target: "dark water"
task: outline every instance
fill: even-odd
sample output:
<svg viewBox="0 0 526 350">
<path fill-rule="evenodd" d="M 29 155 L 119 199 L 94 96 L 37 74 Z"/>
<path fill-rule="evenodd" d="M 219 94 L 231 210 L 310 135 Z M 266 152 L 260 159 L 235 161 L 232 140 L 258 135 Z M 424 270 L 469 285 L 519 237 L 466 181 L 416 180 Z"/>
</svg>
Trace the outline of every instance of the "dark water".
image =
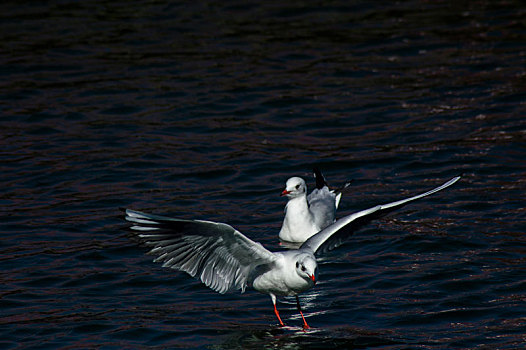
<svg viewBox="0 0 526 350">
<path fill-rule="evenodd" d="M 89 1 L 7 2 L 0 3 L 0 184 L 0 349 L 244 348 L 522 349 L 526 340 L 526 9 L 520 1 L 426 2 L 281 2 L 112 2 Z M 409 206 L 360 230 L 348 243 L 322 258 L 319 285 L 301 297 L 312 331 L 302 332 L 293 300 L 281 299 L 278 305 L 287 328 L 278 328 L 269 297 L 252 291 L 219 296 L 185 274 L 163 269 L 130 240 L 118 208 L 127 207 L 185 218 L 201 218 L 227 222 L 270 248 L 275 248 L 285 199 L 278 197 L 288 176 L 303 175 L 312 189 L 311 166 L 318 165 L 335 187 L 353 177 L 352 190 L 343 197 L 339 216 L 427 190 L 462 172 L 465 178 L 450 189 Z"/>
</svg>

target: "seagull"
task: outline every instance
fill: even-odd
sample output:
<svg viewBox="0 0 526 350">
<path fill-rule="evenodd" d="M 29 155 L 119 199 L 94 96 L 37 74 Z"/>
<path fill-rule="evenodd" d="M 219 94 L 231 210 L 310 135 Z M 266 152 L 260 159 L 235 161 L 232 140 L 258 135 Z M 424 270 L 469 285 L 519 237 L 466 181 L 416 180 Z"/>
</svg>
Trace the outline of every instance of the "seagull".
<svg viewBox="0 0 526 350">
<path fill-rule="evenodd" d="M 288 201 L 285 207 L 285 217 L 278 237 L 283 241 L 291 243 L 302 243 L 315 234 L 335 222 L 335 214 L 342 195 L 342 191 L 350 185 L 350 182 L 346 183 L 341 189 L 335 190 L 330 190 L 324 178 L 319 169 L 315 168 L 314 173 L 316 180 L 316 187 L 307 197 L 307 187 L 305 181 L 299 177 L 292 177 L 287 180 L 286 184 L 286 188 L 282 191 L 281 196 L 288 196 Z"/>
<path fill-rule="evenodd" d="M 252 240 L 228 224 L 202 220 L 185 220 L 150 214 L 129 209 L 125 209 L 125 219 L 132 223 L 131 230 L 144 245 L 150 248 L 149 254 L 156 256 L 154 261 L 163 263 L 163 267 L 168 267 L 185 272 L 198 279 L 211 289 L 222 294 L 230 291 L 239 290 L 243 293 L 249 285 L 258 292 L 270 295 L 274 308 L 274 312 L 281 326 L 285 326 L 276 307 L 277 296 L 295 296 L 298 310 L 303 320 L 303 330 L 310 328 L 302 312 L 298 295 L 314 287 L 318 280 L 318 267 L 316 256 L 341 244 L 357 228 L 386 213 L 403 206 L 408 203 L 440 191 L 452 185 L 459 180 L 459 175 L 438 187 L 426 192 L 409 198 L 386 204 L 375 206 L 343 217 L 308 239 L 297 249 L 273 252 L 263 247 L 261 243 Z"/>
</svg>

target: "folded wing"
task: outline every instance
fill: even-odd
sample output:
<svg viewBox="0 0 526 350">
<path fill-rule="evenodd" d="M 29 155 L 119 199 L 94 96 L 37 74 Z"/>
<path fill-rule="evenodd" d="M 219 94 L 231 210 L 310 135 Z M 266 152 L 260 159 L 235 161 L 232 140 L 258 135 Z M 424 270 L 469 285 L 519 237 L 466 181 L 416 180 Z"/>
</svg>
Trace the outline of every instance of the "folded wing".
<svg viewBox="0 0 526 350">
<path fill-rule="evenodd" d="M 154 261 L 163 263 L 163 266 L 187 272 L 192 276 L 198 278 L 207 286 L 220 293 L 238 289 L 244 292 L 248 282 L 255 268 L 264 265 L 272 265 L 276 258 L 274 254 L 266 249 L 259 243 L 253 241 L 229 225 L 210 221 L 192 220 L 184 220 L 149 214 L 127 209 L 125 219 L 133 223 L 132 230 L 140 241 L 150 248 L 149 254 L 157 256 Z"/>
</svg>

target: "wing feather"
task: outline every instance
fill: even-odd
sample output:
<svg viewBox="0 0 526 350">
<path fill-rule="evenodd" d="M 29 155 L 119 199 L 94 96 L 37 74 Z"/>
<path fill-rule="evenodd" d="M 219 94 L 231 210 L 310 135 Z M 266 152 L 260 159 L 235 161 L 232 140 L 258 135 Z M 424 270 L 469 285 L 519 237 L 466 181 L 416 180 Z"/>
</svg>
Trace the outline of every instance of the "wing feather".
<svg viewBox="0 0 526 350">
<path fill-rule="evenodd" d="M 403 206 L 410 202 L 427 196 L 442 190 L 456 183 L 462 177 L 458 176 L 437 187 L 427 192 L 409 198 L 373 207 L 344 217 L 338 220 L 334 223 L 311 237 L 301 245 L 300 249 L 305 249 L 310 250 L 315 253 L 319 253 L 333 249 L 345 241 L 345 239 L 358 229 L 373 220 Z"/>
<path fill-rule="evenodd" d="M 168 267 L 186 272 L 192 276 L 198 278 L 206 285 L 217 292 L 224 293 L 232 290 L 239 289 L 244 292 L 252 272 L 260 265 L 272 265 L 276 259 L 275 255 L 266 249 L 259 243 L 253 241 L 229 225 L 215 222 L 198 220 L 184 220 L 149 214 L 127 209 L 125 219 L 133 223 L 131 228 L 137 238 L 145 245 L 150 248 L 149 254 L 157 256 L 153 261 L 162 263 L 164 267 Z"/>
</svg>

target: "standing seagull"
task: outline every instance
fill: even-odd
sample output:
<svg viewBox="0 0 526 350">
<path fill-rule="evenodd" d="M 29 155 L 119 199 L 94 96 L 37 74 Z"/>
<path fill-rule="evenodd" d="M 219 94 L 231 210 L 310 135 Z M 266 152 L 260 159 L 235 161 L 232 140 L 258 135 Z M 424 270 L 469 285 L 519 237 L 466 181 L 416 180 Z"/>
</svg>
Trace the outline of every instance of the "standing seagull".
<svg viewBox="0 0 526 350">
<path fill-rule="evenodd" d="M 286 187 L 280 195 L 289 197 L 285 209 L 285 217 L 278 237 L 283 241 L 295 243 L 302 243 L 315 234 L 335 222 L 335 214 L 340 201 L 343 189 L 349 186 L 350 182 L 345 184 L 340 190 L 330 190 L 323 176 L 319 170 L 315 167 L 314 172 L 316 180 L 316 187 L 307 197 L 307 187 L 305 181 L 299 177 L 293 177 L 288 179 L 286 183 Z"/>
<path fill-rule="evenodd" d="M 299 249 L 275 252 L 269 251 L 259 243 L 251 240 L 228 224 L 198 220 L 184 220 L 149 214 L 127 209 L 125 219 L 133 223 L 131 228 L 145 245 L 152 249 L 148 253 L 157 256 L 154 261 L 163 263 L 163 266 L 184 271 L 199 279 L 207 286 L 220 293 L 240 289 L 243 293 L 248 284 L 261 293 L 269 294 L 274 306 L 274 312 L 282 326 L 284 325 L 276 307 L 276 296 L 295 296 L 298 310 L 302 316 L 304 329 L 310 328 L 303 315 L 297 294 L 311 289 L 317 283 L 317 263 L 315 255 L 340 245 L 345 237 L 361 226 L 377 217 L 382 213 L 389 212 L 410 202 L 432 194 L 448 187 L 458 181 L 461 177 L 456 177 L 436 188 L 410 198 L 374 207 L 343 217 L 304 242 Z"/>
</svg>

